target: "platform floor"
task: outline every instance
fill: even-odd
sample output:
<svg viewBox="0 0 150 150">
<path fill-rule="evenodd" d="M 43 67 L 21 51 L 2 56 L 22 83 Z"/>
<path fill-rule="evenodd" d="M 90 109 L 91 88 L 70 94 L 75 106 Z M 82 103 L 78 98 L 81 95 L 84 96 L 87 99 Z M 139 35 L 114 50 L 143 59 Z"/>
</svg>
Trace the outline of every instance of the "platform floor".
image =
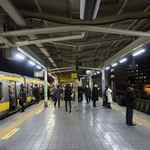
<svg viewBox="0 0 150 150">
<path fill-rule="evenodd" d="M 113 110 L 104 109 L 99 102 L 98 108 L 94 108 L 90 105 L 82 104 L 80 105 L 74 104 L 71 114 L 65 112 L 64 107 L 54 109 L 52 105 L 46 109 L 43 108 L 43 104 L 38 104 L 31 107 L 27 109 L 25 113 L 18 113 L 0 122 L 0 150 L 150 150 L 150 126 L 144 126 L 150 121 L 149 119 L 150 117 L 143 114 L 136 114 L 136 121 L 138 117 L 148 122 L 140 123 L 142 122 L 137 122 L 137 126 L 133 127 L 129 127 L 125 125 L 124 114 L 124 110 L 116 105 L 113 106 Z"/>
</svg>

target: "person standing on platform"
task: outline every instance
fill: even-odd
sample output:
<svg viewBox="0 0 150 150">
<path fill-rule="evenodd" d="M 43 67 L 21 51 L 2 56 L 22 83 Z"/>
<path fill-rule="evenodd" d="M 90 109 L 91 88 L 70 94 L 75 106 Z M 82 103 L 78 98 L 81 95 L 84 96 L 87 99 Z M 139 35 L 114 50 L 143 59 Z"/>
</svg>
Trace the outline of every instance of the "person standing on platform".
<svg viewBox="0 0 150 150">
<path fill-rule="evenodd" d="M 103 106 L 106 107 L 107 107 L 108 100 L 107 97 L 107 92 L 108 86 L 106 86 L 106 87 L 103 94 Z"/>
<path fill-rule="evenodd" d="M 33 95 L 35 98 L 35 102 L 38 103 L 39 103 L 40 99 L 40 91 L 38 86 L 37 83 L 33 89 Z"/>
<path fill-rule="evenodd" d="M 71 109 L 72 105 L 71 107 L 72 93 L 72 89 L 70 85 L 71 84 L 67 84 L 65 87 L 64 93 L 65 107 L 67 113 L 68 111 L 68 103 L 69 105 L 69 111 L 71 114 Z"/>
<path fill-rule="evenodd" d="M 55 106 L 55 108 L 58 102 L 58 108 L 60 108 L 60 102 L 62 91 L 61 87 L 58 85 L 55 91 L 54 95 L 56 99 L 55 100 L 55 104 L 54 104 Z"/>
<path fill-rule="evenodd" d="M 85 95 L 87 103 L 88 105 L 90 103 L 91 97 L 91 89 L 87 84 L 85 90 Z"/>
<path fill-rule="evenodd" d="M 135 98 L 134 89 L 133 88 L 129 86 L 127 89 L 126 94 L 126 101 L 125 99 L 126 103 L 126 124 L 129 126 L 133 126 L 136 124 L 133 124 L 133 111 L 135 104 Z"/>
<path fill-rule="evenodd" d="M 78 89 L 78 103 L 82 102 L 83 98 L 83 90 L 82 86 L 79 86 Z"/>
<path fill-rule="evenodd" d="M 108 109 L 109 107 L 111 110 L 112 98 L 112 92 L 111 88 L 108 87 L 106 91 L 107 99 L 107 105 L 106 103 Z"/>
<path fill-rule="evenodd" d="M 26 93 L 25 88 L 23 84 L 22 83 L 20 87 L 19 98 L 19 103 L 21 107 L 21 112 L 24 112 L 25 111 L 26 97 Z"/>
<path fill-rule="evenodd" d="M 56 107 L 57 101 L 56 93 L 58 93 L 56 91 L 57 89 L 54 85 L 51 90 L 51 98 L 54 103 L 54 107 Z"/>
<path fill-rule="evenodd" d="M 96 107 L 96 101 L 98 100 L 99 94 L 98 86 L 99 85 L 95 84 L 92 90 L 92 95 L 93 107 Z"/>
</svg>

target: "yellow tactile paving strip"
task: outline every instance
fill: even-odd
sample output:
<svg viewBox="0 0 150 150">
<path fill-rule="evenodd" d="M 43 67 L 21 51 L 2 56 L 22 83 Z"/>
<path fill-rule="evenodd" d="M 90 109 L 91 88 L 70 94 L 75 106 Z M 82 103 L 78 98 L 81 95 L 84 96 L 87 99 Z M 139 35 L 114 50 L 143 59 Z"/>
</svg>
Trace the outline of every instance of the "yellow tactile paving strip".
<svg viewBox="0 0 150 150">
<path fill-rule="evenodd" d="M 13 122 L 9 122 L 11 123 L 9 124 L 5 127 L 0 128 L 0 139 L 3 140 L 7 139 L 14 135 L 14 134 L 20 130 L 20 126 L 26 121 L 33 117 L 33 116 L 37 115 L 43 111 L 44 109 L 44 105 L 45 104 L 41 103 L 37 105 L 29 111 L 27 111 L 23 113 L 17 114 L 17 116 L 15 116 L 15 118 Z"/>
<path fill-rule="evenodd" d="M 134 111 L 134 122 L 138 125 L 148 128 L 150 128 L 150 116 L 141 112 L 139 112 L 135 110 Z M 112 108 L 114 109 L 112 110 L 120 111 L 124 116 L 126 112 L 126 108 L 124 107 L 122 107 L 116 104 L 113 104 Z"/>
</svg>

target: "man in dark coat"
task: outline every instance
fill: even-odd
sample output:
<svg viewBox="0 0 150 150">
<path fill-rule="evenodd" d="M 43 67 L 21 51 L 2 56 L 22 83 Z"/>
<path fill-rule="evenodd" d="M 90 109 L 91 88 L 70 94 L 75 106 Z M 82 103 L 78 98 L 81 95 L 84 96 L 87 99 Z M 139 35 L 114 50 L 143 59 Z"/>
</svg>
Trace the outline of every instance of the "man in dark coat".
<svg viewBox="0 0 150 150">
<path fill-rule="evenodd" d="M 96 101 L 98 100 L 99 94 L 98 86 L 96 85 L 95 84 L 92 90 L 92 95 L 93 107 L 96 107 Z"/>
<path fill-rule="evenodd" d="M 103 106 L 106 107 L 107 107 L 108 101 L 106 91 L 107 93 L 108 86 L 106 86 L 106 87 L 103 94 Z"/>
<path fill-rule="evenodd" d="M 85 88 L 85 95 L 87 103 L 88 105 L 90 103 L 91 97 L 91 88 L 87 85 Z"/>
<path fill-rule="evenodd" d="M 134 89 L 132 87 L 128 87 L 126 93 L 126 101 L 125 99 L 126 103 L 126 124 L 130 126 L 136 125 L 134 124 L 133 123 L 133 111 L 135 104 L 135 98 Z"/>
<path fill-rule="evenodd" d="M 68 112 L 68 103 L 69 105 L 69 110 L 70 108 L 69 112 L 71 113 L 71 107 L 72 93 L 72 89 L 70 85 L 71 84 L 67 84 L 64 91 L 64 96 L 65 104 L 66 112 Z"/>
<path fill-rule="evenodd" d="M 35 100 L 38 104 L 40 100 L 40 91 L 38 86 L 37 83 L 33 89 L 33 95 L 35 98 Z"/>
<path fill-rule="evenodd" d="M 82 86 L 79 86 L 78 89 L 78 101 L 79 103 L 82 102 L 83 98 L 83 90 Z"/>
</svg>

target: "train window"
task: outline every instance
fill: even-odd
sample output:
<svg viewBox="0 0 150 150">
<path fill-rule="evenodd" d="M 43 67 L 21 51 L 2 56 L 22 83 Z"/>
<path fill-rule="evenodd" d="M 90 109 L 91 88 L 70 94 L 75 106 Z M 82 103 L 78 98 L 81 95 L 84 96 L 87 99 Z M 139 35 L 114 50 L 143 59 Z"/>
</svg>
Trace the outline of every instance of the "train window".
<svg viewBox="0 0 150 150">
<path fill-rule="evenodd" d="M 0 81 L 0 101 L 2 97 L 2 83 Z"/>
</svg>

